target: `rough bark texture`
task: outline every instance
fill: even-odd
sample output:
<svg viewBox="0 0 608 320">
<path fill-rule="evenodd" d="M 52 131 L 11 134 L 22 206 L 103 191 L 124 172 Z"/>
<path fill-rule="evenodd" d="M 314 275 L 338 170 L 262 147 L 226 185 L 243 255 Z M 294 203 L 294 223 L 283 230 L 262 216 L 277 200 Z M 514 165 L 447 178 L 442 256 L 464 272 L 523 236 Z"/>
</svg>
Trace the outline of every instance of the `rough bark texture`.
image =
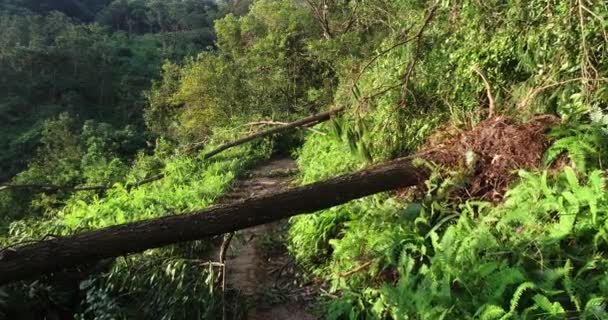
<svg viewBox="0 0 608 320">
<path fill-rule="evenodd" d="M 105 258 L 119 256 L 176 243 L 201 239 L 275 221 L 298 214 L 314 212 L 366 196 L 385 191 L 417 184 L 428 176 L 424 170 L 413 168 L 410 158 L 400 158 L 372 168 L 320 182 L 275 193 L 247 199 L 228 205 L 217 206 L 204 210 L 115 226 L 62 238 L 47 240 L 24 246 L 4 249 L 0 255 L 0 285 L 73 266 Z"/>
</svg>

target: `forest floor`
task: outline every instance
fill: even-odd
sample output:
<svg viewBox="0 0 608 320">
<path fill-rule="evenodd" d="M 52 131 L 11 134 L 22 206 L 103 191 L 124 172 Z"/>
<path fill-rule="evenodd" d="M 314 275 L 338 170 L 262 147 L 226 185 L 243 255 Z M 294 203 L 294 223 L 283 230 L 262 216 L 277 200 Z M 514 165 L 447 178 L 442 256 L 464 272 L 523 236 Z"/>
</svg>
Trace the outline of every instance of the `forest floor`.
<svg viewBox="0 0 608 320">
<path fill-rule="evenodd" d="M 292 258 L 288 255 L 284 242 L 287 230 L 287 220 L 240 230 L 234 235 L 227 253 L 226 261 L 227 319 L 244 319 L 248 320 L 269 319 L 277 319 L 309 320 L 318 319 L 308 310 L 312 302 L 312 297 L 316 287 L 315 283 L 303 281 L 299 275 L 298 268 Z M 297 170 L 294 160 L 287 158 L 273 158 L 255 168 L 235 184 L 232 190 L 221 199 L 219 203 L 229 203 L 237 200 L 275 192 L 287 188 L 291 183 Z"/>
</svg>

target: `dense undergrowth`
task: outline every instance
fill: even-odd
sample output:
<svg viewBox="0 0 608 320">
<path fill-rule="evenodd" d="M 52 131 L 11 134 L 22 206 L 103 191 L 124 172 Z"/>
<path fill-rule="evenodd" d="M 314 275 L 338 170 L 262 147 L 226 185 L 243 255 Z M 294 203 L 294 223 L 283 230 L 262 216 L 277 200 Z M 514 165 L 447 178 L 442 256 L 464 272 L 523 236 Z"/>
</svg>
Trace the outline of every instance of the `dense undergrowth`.
<svg viewBox="0 0 608 320">
<path fill-rule="evenodd" d="M 219 316 L 219 297 L 215 291 L 217 271 L 203 264 L 209 260 L 210 241 L 198 241 L 157 249 L 152 249 L 140 254 L 107 261 L 96 267 L 76 269 L 34 282 L 25 282 L 12 285 L 1 291 L 7 298 L 0 301 L 0 310 L 4 316 L 13 319 L 33 319 L 45 316 L 64 318 L 75 312 L 78 319 L 114 319 L 155 318 L 160 314 L 160 319 L 211 319 Z M 211 160 L 203 160 L 202 155 L 189 157 L 169 157 L 164 161 L 162 171 L 166 176 L 159 181 L 134 188 L 117 183 L 101 197 L 94 193 L 76 193 L 66 199 L 61 209 L 46 212 L 44 216 L 31 216 L 8 224 L 8 233 L 1 239 L 4 244 L 15 244 L 38 238 L 42 235 L 53 237 L 176 213 L 207 207 L 228 190 L 236 177 L 257 162 L 269 156 L 272 145 L 267 143 L 258 143 L 253 146 L 234 149 Z M 127 176 L 135 177 L 142 168 L 149 170 L 151 162 L 159 162 L 158 158 L 141 155 Z"/>
<path fill-rule="evenodd" d="M 290 233 L 290 247 L 296 258 L 316 275 L 327 279 L 340 298 L 329 302 L 326 317 L 330 319 L 439 319 L 470 318 L 493 319 L 519 318 L 526 319 L 571 317 L 589 319 L 606 318 L 605 301 L 608 280 L 605 269 L 608 261 L 602 252 L 606 245 L 606 224 L 608 205 L 606 201 L 604 174 L 601 163 L 606 161 L 605 147 L 608 137 L 603 127 L 585 125 L 568 131 L 591 136 L 598 133 L 602 140 L 587 145 L 588 149 L 582 154 L 573 153 L 577 170 L 569 166 L 553 170 L 540 168 L 533 172 L 519 171 L 520 180 L 510 188 L 503 203 L 497 205 L 472 199 L 455 201 L 449 194 L 461 187 L 452 173 L 434 166 L 436 174 L 427 183 L 427 191 L 412 198 L 392 198 L 387 195 L 370 197 L 312 215 L 295 218 Z M 311 163 L 307 161 L 300 162 L 304 180 L 338 173 L 349 160 L 349 154 L 334 150 L 327 157 Z M 553 160 L 551 155 L 564 147 L 572 136 L 561 137 L 547 153 L 547 161 Z M 317 136 L 314 143 L 306 143 L 301 156 L 314 151 L 306 147 L 327 142 L 327 137 Z M 557 128 L 553 133 L 562 135 L 565 128 Z M 580 147 L 570 141 L 569 148 Z"/>
<path fill-rule="evenodd" d="M 476 169 L 472 149 L 459 154 L 463 166 L 447 168 L 422 162 L 434 172 L 423 193 L 419 190 L 399 196 L 377 195 L 292 220 L 288 244 L 293 255 L 316 277 L 329 281 L 333 298 L 326 299 L 325 319 L 607 319 L 605 235 L 606 216 L 605 179 L 607 131 L 604 112 L 606 105 L 605 76 L 605 25 L 606 7 L 596 2 L 509 1 L 480 4 L 466 1 L 462 3 L 441 2 L 436 13 L 422 2 L 394 3 L 394 12 L 407 8 L 403 21 L 434 17 L 420 43 L 399 46 L 400 32 L 385 38 L 374 57 L 356 83 L 342 81 L 335 102 L 355 105 L 355 112 L 325 128 L 326 135 L 311 135 L 298 155 L 303 182 L 316 181 L 362 165 L 368 161 L 416 151 L 458 135 L 486 117 L 491 104 L 501 113 L 525 120 L 537 112 L 560 115 L 562 123 L 548 132 L 552 143 L 535 169 L 520 171 L 500 204 L 467 196 L 466 187 Z M 404 86 L 403 71 L 421 46 L 423 55 L 414 57 L 416 70 L 408 88 Z M 482 76 L 488 80 L 490 88 L 484 88 Z M 580 9 L 595 18 L 578 15 Z"/>
<path fill-rule="evenodd" d="M 38 152 L 13 182 L 74 185 L 113 184 L 107 192 L 59 192 L 51 194 L 14 191 L 0 193 L 2 243 L 6 244 L 56 236 L 206 207 L 225 192 L 237 175 L 278 148 L 295 149 L 302 184 L 318 181 L 374 163 L 443 146 L 454 160 L 444 165 L 420 159 L 416 163 L 432 173 L 423 186 L 372 196 L 291 220 L 287 244 L 292 255 L 312 276 L 327 284 L 328 291 L 320 301 L 323 319 L 608 319 L 608 256 L 608 202 L 605 183 L 608 139 L 608 59 L 608 6 L 600 0 L 462 1 L 255 0 L 246 14 L 230 14 L 215 22 L 216 41 L 213 50 L 164 64 L 159 80 L 145 93 L 146 107 L 138 119 L 148 131 L 91 121 L 75 124 L 67 114 L 36 124 L 35 134 L 41 136 Z M 9 317 L 21 316 L 90 319 L 214 319 L 220 315 L 213 271 L 199 261 L 209 249 L 208 240 L 159 249 L 0 288 L 0 314 Z M 259 128 L 338 106 L 347 110 L 332 120 L 296 134 L 226 152 L 210 161 L 184 151 L 194 146 L 211 146 L 254 131 Z M 552 128 L 534 127 L 538 148 L 504 143 L 509 152 L 500 153 L 491 139 L 471 148 L 480 124 L 504 117 L 519 125 L 540 115 L 550 117 Z M 499 162 L 506 183 L 480 195 L 468 192 L 480 175 L 481 157 L 486 170 Z M 131 189 L 130 183 L 163 171 L 167 176 L 158 182 Z M 539 156 L 525 163 L 509 157 L 534 151 Z"/>
</svg>

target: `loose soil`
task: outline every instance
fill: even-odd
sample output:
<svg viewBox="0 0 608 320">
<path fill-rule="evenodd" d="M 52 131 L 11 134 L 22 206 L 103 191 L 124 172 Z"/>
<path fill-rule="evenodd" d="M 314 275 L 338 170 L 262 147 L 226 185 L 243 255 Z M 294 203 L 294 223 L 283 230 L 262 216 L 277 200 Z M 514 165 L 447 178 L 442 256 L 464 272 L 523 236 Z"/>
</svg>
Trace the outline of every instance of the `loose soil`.
<svg viewBox="0 0 608 320">
<path fill-rule="evenodd" d="M 426 159 L 453 169 L 470 171 L 469 183 L 464 191 L 468 197 L 497 202 L 501 201 L 508 186 L 513 180 L 515 171 L 521 169 L 533 169 L 542 166 L 542 156 L 551 142 L 545 133 L 549 128 L 559 123 L 559 118 L 552 115 L 538 115 L 523 123 L 519 122 L 512 118 L 501 116 L 497 116 L 483 121 L 470 130 L 462 131 L 436 142 L 432 136 L 427 147 L 421 154 Z"/>
</svg>

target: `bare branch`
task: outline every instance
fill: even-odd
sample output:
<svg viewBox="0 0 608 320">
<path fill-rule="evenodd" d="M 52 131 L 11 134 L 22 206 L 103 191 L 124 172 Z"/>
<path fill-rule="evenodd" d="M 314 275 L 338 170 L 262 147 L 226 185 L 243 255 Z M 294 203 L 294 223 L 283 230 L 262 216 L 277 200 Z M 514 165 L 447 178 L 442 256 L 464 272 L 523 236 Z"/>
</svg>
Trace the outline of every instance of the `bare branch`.
<svg viewBox="0 0 608 320">
<path fill-rule="evenodd" d="M 406 94 L 409 90 L 409 82 L 412 75 L 415 69 L 420 54 L 422 38 L 425 30 L 431 21 L 434 17 L 439 5 L 437 1 L 430 9 L 422 25 L 415 36 L 416 42 L 416 46 L 415 51 L 406 73 L 403 79 L 403 90 L 404 94 L 401 102 L 403 105 L 405 98 Z"/>
<path fill-rule="evenodd" d="M 308 124 L 321 122 L 329 120 L 334 115 L 343 111 L 343 108 L 338 108 L 332 110 L 309 117 L 301 119 L 291 123 L 274 128 L 259 132 L 254 134 L 234 141 L 220 146 L 217 148 L 205 154 L 203 158 L 207 159 L 221 152 L 231 148 L 251 141 L 259 138 L 273 135 L 277 133 L 297 128 Z"/>
<path fill-rule="evenodd" d="M 349 271 L 339 273 L 339 276 L 343 277 L 347 277 L 367 269 L 372 265 L 373 261 L 369 261 L 365 263 L 356 267 Z"/>
<path fill-rule="evenodd" d="M 481 71 L 477 65 L 476 65 L 471 69 L 481 77 L 485 87 L 486 91 L 487 97 L 489 101 L 488 118 L 492 118 L 495 113 L 495 102 L 494 98 L 492 94 L 491 87 L 488 81 Z"/>
</svg>

